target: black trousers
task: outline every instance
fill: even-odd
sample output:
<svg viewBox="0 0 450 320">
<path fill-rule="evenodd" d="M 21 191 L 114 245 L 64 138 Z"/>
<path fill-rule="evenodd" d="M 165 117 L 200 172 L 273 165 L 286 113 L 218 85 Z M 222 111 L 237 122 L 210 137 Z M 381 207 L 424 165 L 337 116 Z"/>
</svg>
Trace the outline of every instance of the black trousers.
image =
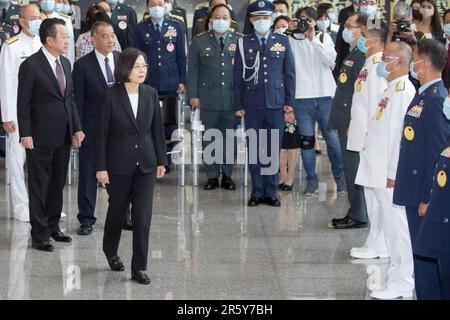
<svg viewBox="0 0 450 320">
<path fill-rule="evenodd" d="M 122 229 L 122 225 L 131 201 L 132 208 L 131 213 L 133 224 L 133 242 L 132 271 L 147 270 L 149 236 L 152 214 L 153 192 L 156 176 L 156 167 L 154 172 L 150 173 L 143 173 L 137 165 L 136 169 L 132 175 L 119 175 L 109 174 L 109 179 L 110 183 L 107 187 L 109 198 L 109 205 L 106 218 L 103 242 L 103 251 L 108 258 L 117 255 Z"/>
<path fill-rule="evenodd" d="M 355 184 L 356 177 L 360 160 L 359 153 L 357 152 L 347 150 L 347 130 L 338 130 L 338 135 L 340 143 L 343 163 L 347 187 L 350 207 L 347 214 L 352 219 L 361 222 L 368 222 L 367 210 L 364 193 L 364 187 Z"/>
<path fill-rule="evenodd" d="M 59 225 L 60 217 L 63 204 L 63 191 L 66 179 L 70 154 L 71 145 L 66 142 L 63 146 L 55 148 L 44 148 L 38 147 L 32 150 L 26 149 L 28 172 L 29 206 L 30 210 L 31 234 L 33 241 L 48 241 L 52 233 L 60 232 Z"/>
</svg>

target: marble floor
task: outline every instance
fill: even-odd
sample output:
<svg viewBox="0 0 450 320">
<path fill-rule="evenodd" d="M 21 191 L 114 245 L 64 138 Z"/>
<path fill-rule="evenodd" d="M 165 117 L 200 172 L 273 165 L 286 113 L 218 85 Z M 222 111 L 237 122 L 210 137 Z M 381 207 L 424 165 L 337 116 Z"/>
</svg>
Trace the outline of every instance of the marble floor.
<svg viewBox="0 0 450 320">
<path fill-rule="evenodd" d="M 91 236 L 77 236 L 77 180 L 65 188 L 65 202 L 63 210 L 68 215 L 61 223 L 63 231 L 73 237 L 72 245 L 56 243 L 54 253 L 45 253 L 30 248 L 29 224 L 17 222 L 11 218 L 9 188 L 5 185 L 5 169 L 0 169 L 0 299 L 235 299 L 369 299 L 368 286 L 375 286 L 381 281 L 388 263 L 382 260 L 354 261 L 349 257 L 349 248 L 364 244 L 367 229 L 339 231 L 326 228 L 332 217 L 343 216 L 347 209 L 346 195 L 337 195 L 326 156 L 321 156 L 317 164 L 321 179 L 319 197 L 302 197 L 301 192 L 305 183 L 299 170 L 292 192 L 279 193 L 283 205 L 278 209 L 263 205 L 250 209 L 245 204 L 250 192 L 250 187 L 244 188 L 242 171 L 236 170 L 234 177 L 238 187 L 236 191 L 215 190 L 209 191 L 193 187 L 189 170 L 185 187 L 178 187 L 175 170 L 157 185 L 154 196 L 154 212 L 150 236 L 149 275 L 152 281 L 149 287 L 130 281 L 131 246 L 132 232 L 123 230 L 119 253 L 126 266 L 126 272 L 111 272 L 102 251 L 103 229 L 107 206 L 106 190 L 99 187 L 97 212 L 98 221 Z M 200 185 L 206 180 L 201 171 Z"/>
</svg>

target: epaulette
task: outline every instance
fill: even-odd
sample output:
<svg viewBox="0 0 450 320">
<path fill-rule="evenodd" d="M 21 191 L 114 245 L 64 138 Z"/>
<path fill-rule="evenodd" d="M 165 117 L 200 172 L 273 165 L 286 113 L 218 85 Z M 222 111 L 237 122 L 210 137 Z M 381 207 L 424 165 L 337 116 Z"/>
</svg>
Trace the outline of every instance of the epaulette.
<svg viewBox="0 0 450 320">
<path fill-rule="evenodd" d="M 230 29 L 230 32 L 237 35 L 237 36 L 242 37 L 244 36 L 244 34 L 237 31 L 233 29 Z"/>
<path fill-rule="evenodd" d="M 377 64 L 381 62 L 381 56 L 377 56 L 373 57 L 373 64 Z"/>
<path fill-rule="evenodd" d="M 10 45 L 15 42 L 19 40 L 18 36 L 13 36 L 9 38 L 4 42 L 9 45 Z"/>
<path fill-rule="evenodd" d="M 146 20 L 151 17 L 149 12 L 145 12 L 143 15 L 143 17 L 142 21 Z"/>
<path fill-rule="evenodd" d="M 405 81 L 403 80 L 401 80 L 397 82 L 396 85 L 396 92 L 404 91 L 405 89 Z"/>
<path fill-rule="evenodd" d="M 195 37 L 199 37 L 204 35 L 208 33 L 208 31 L 204 31 L 200 33 L 195 36 Z"/>
<path fill-rule="evenodd" d="M 171 14 L 170 12 L 169 17 L 177 20 L 183 23 L 184 23 L 184 19 L 181 17 L 177 15 Z"/>
</svg>

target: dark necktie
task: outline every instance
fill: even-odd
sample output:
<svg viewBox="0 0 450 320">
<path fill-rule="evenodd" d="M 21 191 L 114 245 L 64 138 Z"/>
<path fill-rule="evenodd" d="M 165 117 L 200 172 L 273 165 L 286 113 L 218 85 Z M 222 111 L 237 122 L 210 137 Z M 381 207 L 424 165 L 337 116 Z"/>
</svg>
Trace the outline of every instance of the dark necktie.
<svg viewBox="0 0 450 320">
<path fill-rule="evenodd" d="M 159 37 L 161 33 L 160 25 L 158 24 L 156 24 L 156 32 L 158 36 Z"/>
<path fill-rule="evenodd" d="M 219 38 L 221 50 L 223 51 L 224 49 L 224 38 L 222 37 Z"/>
<path fill-rule="evenodd" d="M 61 94 L 63 97 L 65 94 L 65 89 L 64 74 L 63 69 L 58 59 L 55 60 L 56 66 L 56 75 L 57 81 L 59 85 Z"/>
<path fill-rule="evenodd" d="M 2 10 L 2 20 L 5 20 L 7 14 L 7 10 L 8 9 L 4 8 Z"/>
<path fill-rule="evenodd" d="M 263 36 L 263 38 L 261 38 L 261 48 L 262 52 L 265 52 L 266 46 L 266 40 Z"/>
<path fill-rule="evenodd" d="M 109 60 L 106 56 L 105 59 L 105 68 L 106 72 L 107 84 L 110 85 L 114 83 L 114 77 L 111 69 L 109 64 Z"/>
</svg>

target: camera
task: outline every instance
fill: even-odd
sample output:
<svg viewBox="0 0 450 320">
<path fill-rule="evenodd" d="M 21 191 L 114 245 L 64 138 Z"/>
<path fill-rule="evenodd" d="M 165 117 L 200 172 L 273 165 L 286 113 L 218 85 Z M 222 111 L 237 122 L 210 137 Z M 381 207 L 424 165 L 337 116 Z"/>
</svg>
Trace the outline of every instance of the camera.
<svg viewBox="0 0 450 320">
<path fill-rule="evenodd" d="M 295 31 L 295 33 L 304 33 L 309 30 L 310 26 L 309 24 L 310 20 L 309 18 L 299 18 L 298 21 L 297 28 Z"/>
<path fill-rule="evenodd" d="M 401 20 L 396 21 L 396 27 L 398 32 L 409 32 L 410 30 L 410 22 L 404 19 L 399 19 Z"/>
</svg>

